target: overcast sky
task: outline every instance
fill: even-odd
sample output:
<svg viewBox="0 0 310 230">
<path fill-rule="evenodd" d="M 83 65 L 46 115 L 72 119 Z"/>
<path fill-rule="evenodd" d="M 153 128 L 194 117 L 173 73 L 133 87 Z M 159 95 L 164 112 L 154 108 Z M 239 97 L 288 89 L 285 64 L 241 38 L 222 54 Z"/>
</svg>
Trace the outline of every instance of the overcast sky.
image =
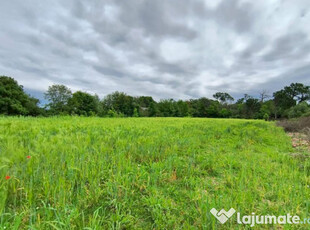
<svg viewBox="0 0 310 230">
<path fill-rule="evenodd" d="M 237 97 L 245 93 L 255 96 L 264 89 L 271 93 L 293 82 L 310 83 L 310 0 L 304 0 L 186 0 L 119 0 L 115 1 L 49 0 L 0 0 L 0 74 L 14 77 L 30 93 L 39 97 L 51 84 L 65 84 L 74 91 L 81 90 L 97 94 L 101 97 L 116 90 L 125 92 L 133 96 L 146 95 L 152 96 L 157 100 L 164 98 L 185 99 L 205 96 L 210 98 L 216 91 L 225 91 Z"/>
</svg>

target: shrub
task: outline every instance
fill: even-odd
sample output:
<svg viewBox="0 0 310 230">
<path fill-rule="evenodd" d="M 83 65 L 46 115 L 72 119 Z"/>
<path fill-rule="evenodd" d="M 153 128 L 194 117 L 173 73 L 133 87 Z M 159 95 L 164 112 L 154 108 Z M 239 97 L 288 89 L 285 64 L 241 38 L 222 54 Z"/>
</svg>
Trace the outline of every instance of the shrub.
<svg viewBox="0 0 310 230">
<path fill-rule="evenodd" d="M 310 129 L 310 116 L 308 117 L 302 117 L 298 119 L 290 120 L 282 120 L 277 122 L 277 125 L 283 127 L 286 132 L 302 132 L 306 133 L 307 132 L 309 133 L 310 131 L 306 131 Z"/>
<path fill-rule="evenodd" d="M 133 117 L 139 117 L 138 111 L 137 108 L 134 108 Z"/>
<path fill-rule="evenodd" d="M 287 115 L 285 115 L 289 118 L 297 118 L 309 113 L 310 111 L 308 104 L 306 102 L 302 102 L 300 103 L 295 106 L 291 108 L 287 111 Z"/>
</svg>

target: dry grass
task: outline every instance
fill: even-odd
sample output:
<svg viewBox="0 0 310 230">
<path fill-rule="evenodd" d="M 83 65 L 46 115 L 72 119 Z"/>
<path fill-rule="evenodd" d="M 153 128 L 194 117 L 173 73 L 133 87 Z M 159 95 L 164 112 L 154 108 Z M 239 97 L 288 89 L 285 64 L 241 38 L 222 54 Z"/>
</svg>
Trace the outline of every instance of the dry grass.
<svg viewBox="0 0 310 230">
<path fill-rule="evenodd" d="M 310 128 L 309 127 L 305 127 L 307 128 L 304 128 L 304 132 L 306 135 L 309 142 L 310 142 Z"/>
<path fill-rule="evenodd" d="M 310 117 L 302 117 L 302 118 L 291 120 L 285 120 L 279 121 L 278 120 L 277 125 L 283 127 L 284 129 L 292 139 L 292 145 L 294 148 L 298 148 L 299 150 L 303 149 L 304 150 L 310 151 Z"/>
<path fill-rule="evenodd" d="M 291 120 L 282 120 L 277 122 L 277 125 L 283 127 L 286 132 L 302 132 L 306 134 L 310 133 L 310 117 L 302 117 L 302 118 Z"/>
</svg>

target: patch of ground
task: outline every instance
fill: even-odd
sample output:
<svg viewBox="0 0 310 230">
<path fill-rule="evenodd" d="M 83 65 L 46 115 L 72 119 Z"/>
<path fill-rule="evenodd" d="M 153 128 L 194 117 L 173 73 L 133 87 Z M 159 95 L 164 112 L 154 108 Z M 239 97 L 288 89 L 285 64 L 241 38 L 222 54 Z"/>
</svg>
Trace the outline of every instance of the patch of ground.
<svg viewBox="0 0 310 230">
<path fill-rule="evenodd" d="M 310 152 L 310 143 L 308 135 L 307 135 L 303 133 L 295 132 L 291 132 L 287 134 L 291 137 L 292 141 L 292 145 L 294 149 L 295 148 L 299 150 L 308 151 Z"/>
</svg>

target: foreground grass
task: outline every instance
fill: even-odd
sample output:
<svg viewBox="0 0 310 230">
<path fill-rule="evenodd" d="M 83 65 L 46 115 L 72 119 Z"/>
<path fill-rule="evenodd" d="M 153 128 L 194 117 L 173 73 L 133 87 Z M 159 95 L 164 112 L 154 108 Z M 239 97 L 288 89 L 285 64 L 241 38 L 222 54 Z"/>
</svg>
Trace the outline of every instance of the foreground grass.
<svg viewBox="0 0 310 230">
<path fill-rule="evenodd" d="M 1 211 L 0 228 L 13 229 L 216 229 L 244 229 L 245 226 L 239 225 L 233 219 L 222 225 L 209 213 L 211 208 L 230 210 L 231 206 L 244 215 L 254 212 L 259 215 L 283 215 L 287 213 L 307 217 L 310 205 L 309 197 L 310 165 L 307 159 L 293 157 L 290 140 L 283 131 L 272 123 L 259 121 L 177 118 L 131 118 L 125 119 L 71 118 L 0 118 L 0 207 Z M 299 226 L 285 225 L 280 228 L 293 228 L 308 229 L 309 226 Z M 262 225 L 258 228 L 276 228 L 276 226 Z M 6 180 L 7 175 L 12 178 Z"/>
</svg>

